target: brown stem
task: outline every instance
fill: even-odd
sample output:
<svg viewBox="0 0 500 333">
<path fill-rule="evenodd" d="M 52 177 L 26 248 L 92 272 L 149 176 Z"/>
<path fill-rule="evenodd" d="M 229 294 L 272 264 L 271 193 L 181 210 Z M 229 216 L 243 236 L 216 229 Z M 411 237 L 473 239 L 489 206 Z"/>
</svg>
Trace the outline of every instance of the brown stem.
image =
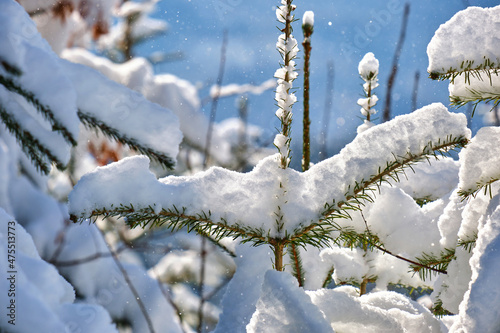
<svg viewBox="0 0 500 333">
<path fill-rule="evenodd" d="M 328 157 L 327 144 L 327 135 L 329 127 L 331 106 L 332 106 L 333 94 L 334 72 L 334 66 L 333 61 L 329 61 L 327 65 L 327 81 L 325 97 L 325 102 L 323 114 L 323 118 L 322 125 L 323 123 L 323 128 L 321 132 L 320 148 L 319 159 L 320 161 L 325 159 Z"/>
<path fill-rule="evenodd" d="M 283 264 L 284 248 L 286 244 L 286 241 L 282 239 L 271 239 L 270 242 L 270 246 L 271 244 L 275 257 L 275 263 L 274 261 L 276 271 L 283 271 L 284 267 Z"/>
<path fill-rule="evenodd" d="M 309 91 L 310 87 L 309 80 L 310 71 L 309 67 L 310 63 L 310 57 L 312 48 L 310 41 L 310 37 L 306 37 L 302 44 L 304 47 L 304 87 L 303 94 L 304 98 L 303 105 L 304 110 L 303 121 L 303 151 L 302 170 L 305 171 L 309 169 L 310 161 L 310 124 L 311 122 L 309 118 Z"/>
<path fill-rule="evenodd" d="M 360 296 L 361 296 L 367 293 L 367 285 L 369 280 L 366 278 L 364 278 L 360 286 Z"/>
<path fill-rule="evenodd" d="M 392 70 L 388 80 L 385 104 L 383 114 L 383 122 L 389 121 L 391 117 L 391 102 L 392 88 L 393 88 L 397 73 L 399 64 L 399 60 L 402 50 L 404 42 L 406 35 L 408 20 L 410 9 L 410 4 L 407 2 L 404 9 L 403 20 L 399 38 L 396 49 L 393 59 L 392 66 Z"/>
<path fill-rule="evenodd" d="M 201 236 L 201 250 L 200 255 L 201 259 L 200 270 L 200 282 L 198 290 L 200 301 L 198 311 L 198 323 L 197 332 L 202 333 L 203 329 L 203 309 L 205 301 L 204 295 L 205 273 L 206 265 L 207 249 L 206 238 L 203 236 Z"/>
<path fill-rule="evenodd" d="M 213 129 L 213 125 L 215 121 L 216 113 L 219 97 L 220 89 L 222 82 L 224 74 L 226 61 L 226 54 L 228 39 L 228 34 L 227 30 L 223 30 L 223 39 L 221 49 L 220 57 L 219 70 L 217 79 L 216 84 L 215 95 L 212 100 L 211 110 L 210 114 L 209 123 L 209 128 L 208 126 L 206 141 L 204 154 L 203 169 L 206 169 L 209 161 L 210 155 L 210 148 L 212 136 Z"/>
</svg>

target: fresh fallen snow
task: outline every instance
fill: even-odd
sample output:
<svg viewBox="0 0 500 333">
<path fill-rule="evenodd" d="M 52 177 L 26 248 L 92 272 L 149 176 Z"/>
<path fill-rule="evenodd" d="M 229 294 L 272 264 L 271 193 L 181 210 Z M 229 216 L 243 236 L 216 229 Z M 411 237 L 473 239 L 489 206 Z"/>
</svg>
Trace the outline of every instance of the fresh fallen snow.
<svg viewBox="0 0 500 333">
<path fill-rule="evenodd" d="M 229 332 L 236 333 L 245 333 L 247 325 L 256 309 L 256 305 L 261 293 L 261 287 L 264 280 L 264 276 L 269 267 L 269 262 L 272 256 L 271 249 L 265 246 L 253 247 L 248 244 L 237 244 L 236 249 L 237 257 L 234 259 L 237 265 L 237 269 L 229 284 L 222 300 L 222 307 L 223 311 L 220 317 L 216 328 L 213 333 L 225 333 Z"/>
<path fill-rule="evenodd" d="M 428 72 L 442 74 L 451 71 L 459 71 L 464 61 L 473 61 L 472 69 L 484 64 L 485 59 L 489 59 L 497 68 L 500 64 L 500 44 L 497 42 L 500 37 L 500 31 L 497 26 L 500 24 L 500 5 L 492 8 L 488 8 L 470 7 L 457 13 L 448 21 L 439 27 L 428 46 L 427 51 L 429 61 Z"/>
<path fill-rule="evenodd" d="M 132 157 L 96 170 L 83 177 L 70 195 L 70 213 L 79 216 L 88 216 L 95 209 L 117 207 L 121 204 L 132 205 L 137 209 L 153 207 L 170 209 L 174 206 L 186 208 L 186 214 L 211 213 L 211 220 L 216 221 L 226 220 L 229 224 L 237 224 L 262 229 L 272 235 L 277 235 L 275 216 L 279 202 L 283 216 L 284 227 L 288 234 L 319 219 L 326 203 L 342 201 L 358 180 L 367 180 L 396 156 L 404 156 L 408 153 L 420 154 L 425 145 L 450 136 L 469 136 L 465 115 L 449 113 L 442 104 L 433 104 L 408 115 L 397 117 L 392 121 L 375 127 L 371 130 L 360 134 L 337 155 L 313 166 L 308 172 L 301 173 L 291 169 L 282 169 L 277 166 L 277 154 L 261 161 L 251 172 L 243 174 L 216 167 L 189 177 L 170 176 L 159 180 L 149 171 L 149 160 L 144 157 Z M 280 190 L 280 182 L 287 190 L 282 198 Z"/>
</svg>

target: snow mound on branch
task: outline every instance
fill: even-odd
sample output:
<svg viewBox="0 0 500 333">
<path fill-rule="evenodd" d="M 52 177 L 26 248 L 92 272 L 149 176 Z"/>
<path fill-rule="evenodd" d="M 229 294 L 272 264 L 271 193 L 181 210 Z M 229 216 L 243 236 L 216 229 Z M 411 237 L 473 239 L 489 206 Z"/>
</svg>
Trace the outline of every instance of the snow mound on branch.
<svg viewBox="0 0 500 333">
<path fill-rule="evenodd" d="M 457 13 L 448 21 L 439 27 L 428 46 L 427 51 L 429 61 L 428 72 L 441 74 L 451 71 L 457 71 L 464 66 L 464 62 L 469 61 L 473 62 L 472 69 L 483 64 L 487 58 L 494 63 L 495 68 L 500 65 L 500 45 L 498 41 L 500 38 L 500 30 L 497 28 L 500 23 L 500 5 L 492 8 L 488 8 L 470 7 Z"/>
<path fill-rule="evenodd" d="M 99 169 L 82 177 L 70 195 L 70 213 L 78 217 L 89 216 L 94 209 L 112 209 L 121 205 L 133 205 L 135 209 L 146 209 L 153 207 L 186 209 L 185 214 L 194 216 L 203 212 L 209 213 L 212 221 L 226 221 L 231 225 L 241 225 L 263 230 L 272 236 L 277 235 L 276 218 L 277 207 L 280 206 L 285 229 L 289 234 L 319 219 L 326 203 L 342 201 L 356 183 L 370 178 L 385 168 L 386 163 L 409 153 L 419 155 L 430 142 L 437 144 L 444 138 L 470 135 L 464 114 L 450 114 L 442 104 L 433 104 L 408 115 L 396 117 L 393 121 L 378 126 L 357 136 L 355 140 L 344 148 L 338 155 L 317 164 L 304 174 L 291 169 L 282 169 L 276 166 L 277 155 L 264 158 L 250 173 L 239 173 L 216 167 L 189 177 L 169 176 L 158 181 L 148 168 L 148 160 L 143 157 L 129 158 Z M 280 182 L 287 190 L 283 198 L 280 192 Z"/>
</svg>

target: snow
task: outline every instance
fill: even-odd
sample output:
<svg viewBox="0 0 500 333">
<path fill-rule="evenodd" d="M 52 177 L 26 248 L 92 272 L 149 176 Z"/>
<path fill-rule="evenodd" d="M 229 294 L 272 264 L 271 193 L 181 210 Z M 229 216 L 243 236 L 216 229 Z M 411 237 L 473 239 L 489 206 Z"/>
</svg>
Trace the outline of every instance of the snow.
<svg viewBox="0 0 500 333">
<path fill-rule="evenodd" d="M 367 52 L 364 56 L 360 62 L 359 61 L 358 70 L 359 74 L 363 79 L 367 79 L 378 75 L 379 69 L 379 62 L 372 52 Z M 379 85 L 375 82 L 373 83 L 377 86 L 372 87 L 374 88 Z"/>
<path fill-rule="evenodd" d="M 367 294 L 360 297 L 356 288 L 345 286 L 332 289 L 323 289 L 307 292 L 313 303 L 320 309 L 335 331 L 348 333 L 365 332 L 407 332 L 411 333 L 430 332 L 441 332 L 441 323 L 432 315 L 428 309 L 398 293 L 385 291 Z"/>
<path fill-rule="evenodd" d="M 272 257 L 271 250 L 266 246 L 253 247 L 248 244 L 239 244 L 236 248 L 237 257 L 234 259 L 237 265 L 237 269 L 233 277 L 229 283 L 228 288 L 222 300 L 222 312 L 217 326 L 213 333 L 224 333 L 228 332 L 239 333 L 246 333 L 246 327 L 256 309 L 256 305 L 261 293 L 261 287 L 264 280 L 264 276 L 269 267 L 269 263 Z"/>
<path fill-rule="evenodd" d="M 498 307 L 500 300 L 500 292 L 496 287 L 500 270 L 500 258 L 498 254 L 500 247 L 500 195 L 497 194 L 491 201 L 486 222 L 480 227 L 476 244 L 470 261 L 470 265 L 472 269 L 472 277 L 469 285 L 469 289 L 460 305 L 459 316 L 450 329 L 450 332 L 497 332 L 500 324 L 500 311 Z"/>
<path fill-rule="evenodd" d="M 216 96 L 220 98 L 235 95 L 243 95 L 249 93 L 260 95 L 265 91 L 276 87 L 276 80 L 270 79 L 265 81 L 259 85 L 245 84 L 241 85 L 235 84 L 230 84 L 223 86 L 214 85 L 210 89 L 210 97 L 215 98 Z"/>
<path fill-rule="evenodd" d="M 467 193 L 471 193 L 495 179 L 500 179 L 500 172 L 498 168 L 500 164 L 500 148 L 497 139 L 500 135 L 500 128 L 496 127 L 485 127 L 480 129 L 470 143 L 460 154 L 460 158 L 463 162 L 463 166 L 460 170 L 460 179 L 459 188 Z"/>
<path fill-rule="evenodd" d="M 457 13 L 448 21 L 440 26 L 434 35 L 428 46 L 427 51 L 429 61 L 428 72 L 442 74 L 449 72 L 457 72 L 467 66 L 467 62 L 472 62 L 471 68 L 478 68 L 485 65 L 485 61 L 488 60 L 492 62 L 491 67 L 498 67 L 500 63 L 500 47 L 498 41 L 500 37 L 497 27 L 500 22 L 500 5 L 492 8 L 488 8 L 470 7 Z"/>
<path fill-rule="evenodd" d="M 450 136 L 468 136 L 470 132 L 465 126 L 466 120 L 464 115 L 450 113 L 441 104 L 433 104 L 408 115 L 398 117 L 392 122 L 380 125 L 360 135 L 337 155 L 313 166 L 308 172 L 300 173 L 291 169 L 284 170 L 275 166 L 276 155 L 265 158 L 251 172 L 243 174 L 216 167 L 189 177 L 170 176 L 159 180 L 149 171 L 147 157 L 131 157 L 83 176 L 70 195 L 70 212 L 78 217 L 87 216 L 95 209 L 117 207 L 132 204 L 137 210 L 159 205 L 164 208 L 185 207 L 187 214 L 211 213 L 210 219 L 215 222 L 223 220 L 232 225 L 240 225 L 263 230 L 273 235 L 277 234 L 275 215 L 279 200 L 287 201 L 280 206 L 286 231 L 290 233 L 317 220 L 324 209 L 325 203 L 340 202 L 349 194 L 356 181 L 367 180 L 396 156 L 403 156 L 407 153 L 420 154 L 425 145 Z M 287 182 L 285 197 L 281 199 L 279 183 Z"/>
<path fill-rule="evenodd" d="M 303 17 L 303 23 L 301 24 L 305 25 L 314 26 L 314 12 L 312 11 L 305 11 Z"/>
<path fill-rule="evenodd" d="M 255 311 L 247 327 L 247 333 L 298 333 L 307 332 L 328 333 L 333 331 L 329 324 L 325 319 L 317 307 L 313 305 L 310 298 L 303 289 L 299 287 L 296 279 L 291 275 L 287 273 L 274 271 L 271 270 L 266 272 L 262 288 L 261 295 L 257 303 Z"/>
<path fill-rule="evenodd" d="M 76 115 L 76 95 L 57 56 L 37 31 L 35 25 L 21 6 L 13 1 L 2 1 L 0 14 L 3 30 L 0 36 L 0 58 L 10 64 L 17 67 L 22 73 L 21 77 L 6 75 L 16 84 L 33 93 L 42 105 L 51 110 L 56 120 L 67 129 L 73 138 L 77 138 L 79 121 Z M 0 75 L 5 76 L 4 68 L 0 66 Z"/>
<path fill-rule="evenodd" d="M 4 310 L 12 304 L 10 300 L 15 299 L 15 310 L 8 312 L 15 314 L 10 318 L 6 312 L 0 319 L 0 329 L 11 332 L 31 332 L 35 326 L 38 331 L 49 332 L 64 332 L 75 327 L 83 330 L 107 333 L 118 332 L 112 323 L 109 315 L 103 308 L 97 305 L 81 304 L 74 304 L 75 294 L 72 287 L 57 271 L 54 267 L 41 259 L 30 236 L 23 227 L 19 224 L 0 207 L 0 224 L 4 227 L 0 231 L 0 253 L 3 258 L 7 258 L 8 244 L 15 244 L 15 253 L 14 270 L 8 265 L 8 260 L 1 260 L 0 265 L 3 273 L 0 282 L 0 287 L 4 292 L 0 298 L 0 304 Z M 11 284 L 15 284 L 14 292 L 16 296 L 9 297 L 7 291 L 11 288 Z M 9 237 L 15 237 L 15 243 L 8 242 Z M 15 319 L 15 326 L 7 321 Z M 88 315 L 92 316 L 93 320 L 89 322 Z M 15 270 L 14 274 L 9 272 Z M 8 229 L 9 225 L 13 229 Z"/>
<path fill-rule="evenodd" d="M 78 94 L 77 104 L 80 111 L 91 116 L 112 127 L 119 131 L 122 136 L 135 139 L 140 144 L 166 154 L 174 159 L 178 155 L 179 145 L 182 140 L 182 134 L 179 128 L 179 120 L 172 112 L 146 100 L 142 95 L 112 81 L 108 79 L 100 73 L 85 66 L 62 60 L 61 62 L 66 70 Z M 85 76 L 85 80 L 80 79 Z"/>
<path fill-rule="evenodd" d="M 449 85 L 449 90 L 450 100 L 455 103 L 459 102 L 463 103 L 466 102 L 482 100 L 494 99 L 500 95 L 500 81 L 499 74 L 496 70 L 492 70 L 487 73 L 482 72 L 477 75 L 469 75 L 466 79 L 465 74 L 458 75 Z"/>
<path fill-rule="evenodd" d="M 62 57 L 73 62 L 82 64 L 96 69 L 110 79 L 141 93 L 149 100 L 171 110 L 179 118 L 181 130 L 186 144 L 204 150 L 209 124 L 207 117 L 201 111 L 201 104 L 197 89 L 189 82 L 170 74 L 154 75 L 152 65 L 143 58 L 135 58 L 122 64 L 114 64 L 108 59 L 96 56 L 85 50 L 77 48 L 64 50 Z M 213 158 L 221 164 L 227 164 L 231 157 L 231 146 L 222 139 L 216 128 L 212 135 L 212 145 L 210 150 Z"/>
</svg>

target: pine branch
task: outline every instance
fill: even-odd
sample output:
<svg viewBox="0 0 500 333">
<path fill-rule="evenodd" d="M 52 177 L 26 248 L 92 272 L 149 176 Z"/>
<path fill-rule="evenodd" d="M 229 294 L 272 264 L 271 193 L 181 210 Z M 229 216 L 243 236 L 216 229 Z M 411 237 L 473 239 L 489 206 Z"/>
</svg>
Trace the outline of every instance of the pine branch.
<svg viewBox="0 0 500 333">
<path fill-rule="evenodd" d="M 459 189 L 458 194 L 462 197 L 462 201 L 467 200 L 468 200 L 472 197 L 475 198 L 479 192 L 483 190 L 484 191 L 484 195 L 489 195 L 491 199 L 493 195 L 492 192 L 492 184 L 500 180 L 500 176 L 499 178 L 491 178 L 490 180 L 481 182 L 477 182 L 476 184 L 477 188 L 469 190 L 465 190 Z"/>
<path fill-rule="evenodd" d="M 382 183 L 386 182 L 390 183 L 389 179 L 398 182 L 400 174 L 404 174 L 406 168 L 412 168 L 412 165 L 423 160 L 430 161 L 431 156 L 438 160 L 438 154 L 442 156 L 449 155 L 449 152 L 455 149 L 464 147 L 469 142 L 464 136 L 454 137 L 449 136 L 444 141 L 438 140 L 437 144 L 430 142 L 423 148 L 421 153 L 416 155 L 409 152 L 404 156 L 395 156 L 394 160 L 386 163 L 385 168 L 379 167 L 378 172 L 369 179 L 361 181 L 349 186 L 344 200 L 337 203 L 333 200 L 332 204 L 326 203 L 325 208 L 321 215 L 324 219 L 341 218 L 350 217 L 349 210 L 360 210 L 360 207 L 366 202 L 373 202 L 372 196 Z"/>
<path fill-rule="evenodd" d="M 447 274 L 446 270 L 447 270 L 449 263 L 456 258 L 455 253 L 455 249 L 446 249 L 441 252 L 440 256 L 438 257 L 432 254 L 423 253 L 421 258 L 416 258 L 418 262 L 411 265 L 410 266 L 414 272 L 418 272 L 421 279 L 424 280 L 429 276 L 430 278 L 431 271 Z"/>
<path fill-rule="evenodd" d="M 23 74 L 21 70 L 16 66 L 11 64 L 4 60 L 0 59 L 0 65 L 2 65 L 6 72 L 12 75 L 16 76 L 20 76 Z"/>
<path fill-rule="evenodd" d="M 6 89 L 23 97 L 31 104 L 35 107 L 35 109 L 52 125 L 52 130 L 60 133 L 67 142 L 74 146 L 77 144 L 76 138 L 73 137 L 72 133 L 70 133 L 64 125 L 59 122 L 56 118 L 52 110 L 47 106 L 42 104 L 33 92 L 28 91 L 16 83 L 10 78 L 0 75 L 0 84 L 4 86 Z"/>
<path fill-rule="evenodd" d="M 473 109 L 471 117 L 473 117 L 476 109 L 480 102 L 490 103 L 494 103 L 490 111 L 497 107 L 500 103 L 500 94 L 496 94 L 491 92 L 483 91 L 484 92 L 477 90 L 468 88 L 466 89 L 470 92 L 470 96 L 462 96 L 450 95 L 450 104 L 458 108 L 462 107 L 471 103 Z"/>
<path fill-rule="evenodd" d="M 65 169 L 65 164 L 61 161 L 44 145 L 28 131 L 24 129 L 8 111 L 0 104 L 0 118 L 3 122 L 9 131 L 18 141 L 22 150 L 38 170 L 46 174 L 50 173 L 50 167 L 45 158 L 46 158 L 51 162 L 55 163 L 59 169 Z"/>
<path fill-rule="evenodd" d="M 269 237 L 265 235 L 265 231 L 260 229 L 255 229 L 250 227 L 235 225 L 230 225 L 223 219 L 217 222 L 212 221 L 210 210 L 208 213 L 202 212 L 195 215 L 190 215 L 186 213 L 186 208 L 179 209 L 174 206 L 169 209 L 163 208 L 159 213 L 155 213 L 154 208 L 150 206 L 145 208 L 135 209 L 132 204 L 126 205 L 120 204 L 119 207 L 111 207 L 111 209 L 102 208 L 93 210 L 89 216 L 79 216 L 71 215 L 70 218 L 73 222 L 81 222 L 88 217 L 93 223 L 99 216 L 104 218 L 115 217 L 122 217 L 131 228 L 139 226 L 143 228 L 147 226 L 152 228 L 164 225 L 169 229 L 173 231 L 186 228 L 187 232 L 195 231 L 202 234 L 210 235 L 213 239 L 217 241 L 225 237 L 231 237 L 234 239 L 241 238 L 243 243 L 252 242 L 254 246 L 265 244 L 269 244 Z"/>
<path fill-rule="evenodd" d="M 323 282 L 322 287 L 323 288 L 327 288 L 327 286 L 331 283 L 333 279 L 332 276 L 334 272 L 334 268 L 332 265 L 332 267 L 328 272 L 326 277 Z"/>
<path fill-rule="evenodd" d="M 459 76 L 463 74 L 465 79 L 465 83 L 470 84 L 470 77 L 481 79 L 481 74 L 485 74 L 491 81 L 491 74 L 499 75 L 500 64 L 492 61 L 488 58 L 485 58 L 484 62 L 476 66 L 474 64 L 474 60 L 466 60 L 461 63 L 460 67 L 456 68 L 452 68 L 446 69 L 443 68 L 439 71 L 434 71 L 429 74 L 429 78 L 436 80 L 450 80 L 451 83 L 454 83 L 454 80 Z"/>
<path fill-rule="evenodd" d="M 78 116 L 82 122 L 87 128 L 101 131 L 106 136 L 127 145 L 161 164 L 163 167 L 171 169 L 176 165 L 174 159 L 159 151 L 153 149 L 142 144 L 135 139 L 121 133 L 116 129 L 104 122 L 89 114 L 79 110 L 78 112 Z"/>
</svg>

